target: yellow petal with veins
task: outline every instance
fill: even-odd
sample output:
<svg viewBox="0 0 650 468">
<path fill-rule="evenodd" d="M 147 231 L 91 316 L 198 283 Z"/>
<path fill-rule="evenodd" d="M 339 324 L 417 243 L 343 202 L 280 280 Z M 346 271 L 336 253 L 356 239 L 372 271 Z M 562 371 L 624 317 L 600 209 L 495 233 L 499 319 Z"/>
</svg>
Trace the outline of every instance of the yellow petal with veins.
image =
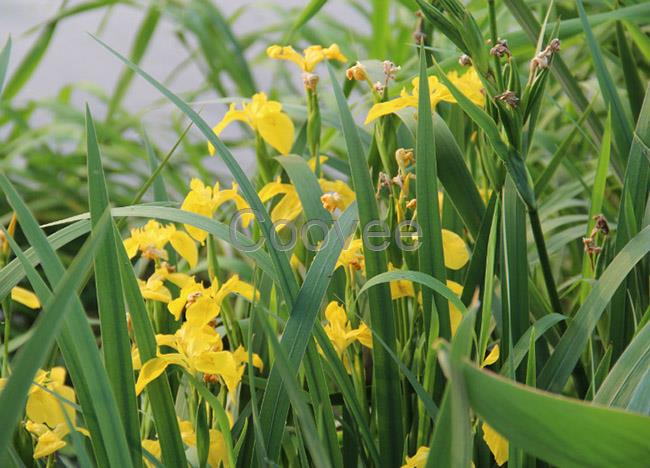
<svg viewBox="0 0 650 468">
<path fill-rule="evenodd" d="M 263 139 L 272 147 L 283 155 L 289 154 L 292 146 L 294 137 L 294 125 L 288 115 L 282 112 L 266 113 L 256 120 L 257 130 Z"/>
</svg>

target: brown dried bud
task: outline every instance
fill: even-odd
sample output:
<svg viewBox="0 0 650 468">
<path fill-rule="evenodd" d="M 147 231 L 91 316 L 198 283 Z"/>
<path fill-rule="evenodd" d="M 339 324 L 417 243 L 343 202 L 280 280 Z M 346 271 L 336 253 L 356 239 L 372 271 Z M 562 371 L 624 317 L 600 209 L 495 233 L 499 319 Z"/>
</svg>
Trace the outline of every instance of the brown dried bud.
<svg viewBox="0 0 650 468">
<path fill-rule="evenodd" d="M 610 229 L 607 221 L 604 215 L 600 214 L 595 216 L 593 218 L 596 222 L 594 228 L 594 230 L 599 232 L 606 236 L 609 235 Z"/>
<path fill-rule="evenodd" d="M 218 375 L 214 374 L 204 374 L 203 379 L 205 383 L 210 383 L 214 384 L 219 382 L 219 378 Z"/>
<path fill-rule="evenodd" d="M 499 39 L 494 47 L 491 47 L 490 54 L 499 58 L 506 56 L 510 58 L 512 54 L 508 46 L 507 40 L 503 39 Z"/>
<path fill-rule="evenodd" d="M 544 69 L 549 67 L 550 63 L 550 58 L 556 53 L 560 50 L 560 41 L 557 37 L 550 41 L 550 42 L 545 49 L 538 53 L 531 61 L 530 67 L 531 73 L 538 69 Z"/>
<path fill-rule="evenodd" d="M 413 149 L 400 148 L 395 151 L 395 158 L 400 169 L 403 169 L 408 166 L 415 163 L 415 159 Z"/>
<path fill-rule="evenodd" d="M 308 89 L 312 91 L 315 91 L 317 87 L 319 80 L 319 76 L 315 74 L 307 72 L 304 72 L 302 75 L 303 83 L 306 89 Z"/>
<path fill-rule="evenodd" d="M 459 58 L 459 60 L 458 61 L 461 66 L 466 66 L 468 67 L 472 65 L 472 61 L 470 57 L 466 54 L 462 54 Z"/>
<path fill-rule="evenodd" d="M 365 69 L 364 65 L 357 61 L 355 65 L 351 67 L 346 70 L 346 76 L 348 80 L 364 81 L 367 80 L 368 76 Z"/>
<path fill-rule="evenodd" d="M 507 90 L 506 91 L 499 95 L 494 98 L 498 100 L 499 100 L 514 108 L 518 106 L 519 99 L 513 91 Z"/>
</svg>

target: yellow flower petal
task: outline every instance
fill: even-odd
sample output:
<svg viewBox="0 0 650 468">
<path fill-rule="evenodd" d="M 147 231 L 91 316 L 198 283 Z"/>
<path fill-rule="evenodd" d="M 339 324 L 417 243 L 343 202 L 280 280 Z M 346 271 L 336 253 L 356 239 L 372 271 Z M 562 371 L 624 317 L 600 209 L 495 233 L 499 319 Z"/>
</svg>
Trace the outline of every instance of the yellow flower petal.
<svg viewBox="0 0 650 468">
<path fill-rule="evenodd" d="M 294 134 L 294 125 L 288 115 L 282 112 L 274 112 L 265 114 L 256 120 L 257 130 L 266 142 L 280 153 L 284 155 L 289 153 L 293 144 Z"/>
<path fill-rule="evenodd" d="M 450 323 L 452 336 L 454 336 L 459 325 L 462 319 L 462 314 L 450 301 L 449 303 Z M 448 288 L 452 290 L 456 295 L 461 296 L 463 289 L 462 285 L 450 280 L 447 280 L 446 284 Z"/>
<path fill-rule="evenodd" d="M 285 46 L 273 45 L 267 48 L 267 54 L 269 58 L 281 60 L 286 60 L 291 61 L 297 65 L 304 70 L 305 66 L 304 59 L 301 55 L 290 46 Z"/>
<path fill-rule="evenodd" d="M 508 460 L 509 454 L 509 446 L 508 441 L 490 426 L 485 421 L 482 425 L 483 434 L 483 438 L 495 458 L 497 465 L 501 466 Z"/>
<path fill-rule="evenodd" d="M 481 364 L 481 368 L 482 367 L 488 366 L 494 363 L 499 359 L 500 353 L 499 345 L 498 344 L 494 346 L 490 352 L 485 358 Z"/>
<path fill-rule="evenodd" d="M 402 468 L 423 468 L 426 466 L 429 453 L 430 449 L 425 446 L 420 446 L 417 451 L 416 454 L 411 457 L 406 457 L 406 461 Z"/>
<path fill-rule="evenodd" d="M 213 129 L 214 132 L 218 137 L 225 127 L 234 121 L 241 121 L 245 122 L 253 128 L 253 124 L 248 113 L 242 110 L 237 110 L 234 103 L 230 105 L 229 109 L 226 113 L 223 118 Z M 209 153 L 212 157 L 215 153 L 215 149 L 212 143 L 208 142 L 208 147 Z"/>
<path fill-rule="evenodd" d="M 400 97 L 392 100 L 375 104 L 371 107 L 364 123 L 367 124 L 378 118 L 398 111 L 402 109 L 413 105 L 413 99 L 406 97 Z"/>
<path fill-rule="evenodd" d="M 463 239 L 457 234 L 442 228 L 442 236 L 445 266 L 453 270 L 457 270 L 463 267 L 469 260 L 469 255 L 467 247 Z"/>
<path fill-rule="evenodd" d="M 41 304 L 37 296 L 33 292 L 21 287 L 17 286 L 11 289 L 11 299 L 31 309 L 37 309 L 41 307 Z"/>
<path fill-rule="evenodd" d="M 191 268 L 197 267 L 198 259 L 198 253 L 196 245 L 190 236 L 186 233 L 182 231 L 175 231 L 170 237 L 170 242 L 172 246 L 188 263 Z"/>
<path fill-rule="evenodd" d="M 135 390 L 136 396 L 140 394 L 149 383 L 161 375 L 170 363 L 166 357 L 162 356 L 160 357 L 152 358 L 143 364 L 138 377 Z"/>
</svg>

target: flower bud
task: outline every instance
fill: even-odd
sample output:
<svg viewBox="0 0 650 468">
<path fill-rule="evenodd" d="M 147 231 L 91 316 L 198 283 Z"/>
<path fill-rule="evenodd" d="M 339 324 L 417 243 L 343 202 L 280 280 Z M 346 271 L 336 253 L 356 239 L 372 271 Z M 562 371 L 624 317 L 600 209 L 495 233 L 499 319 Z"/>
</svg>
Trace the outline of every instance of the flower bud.
<svg viewBox="0 0 650 468">
<path fill-rule="evenodd" d="M 346 76 L 348 80 L 364 81 L 368 79 L 368 76 L 365 69 L 364 65 L 357 61 L 355 65 L 351 67 L 346 70 Z"/>
</svg>

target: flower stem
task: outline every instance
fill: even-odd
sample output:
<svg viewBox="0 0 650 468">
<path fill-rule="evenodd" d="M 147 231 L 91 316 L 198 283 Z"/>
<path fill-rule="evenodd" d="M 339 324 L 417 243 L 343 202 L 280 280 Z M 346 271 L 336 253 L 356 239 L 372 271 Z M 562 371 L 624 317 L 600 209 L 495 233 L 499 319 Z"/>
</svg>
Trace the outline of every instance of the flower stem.
<svg viewBox="0 0 650 468">
<path fill-rule="evenodd" d="M 562 308 L 559 296 L 555 284 L 551 267 L 550 261 L 546 247 L 539 217 L 537 210 L 529 210 L 529 216 L 534 237 L 547 290 L 553 310 L 557 313 L 561 313 Z"/>
<path fill-rule="evenodd" d="M 11 308 L 11 303 L 9 299 L 5 298 L 2 303 L 3 314 L 4 322 L 4 332 L 3 341 L 4 349 L 2 371 L 2 377 L 7 377 L 9 370 L 9 342 L 11 334 L 11 321 L 12 317 Z"/>
</svg>

